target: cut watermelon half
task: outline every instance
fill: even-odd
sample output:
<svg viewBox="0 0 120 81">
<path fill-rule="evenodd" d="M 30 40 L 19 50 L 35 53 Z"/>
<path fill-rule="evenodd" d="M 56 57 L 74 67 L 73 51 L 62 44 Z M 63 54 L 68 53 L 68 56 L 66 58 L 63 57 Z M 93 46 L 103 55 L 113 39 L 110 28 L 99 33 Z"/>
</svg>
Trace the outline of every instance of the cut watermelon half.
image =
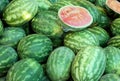
<svg viewBox="0 0 120 81">
<path fill-rule="evenodd" d="M 83 7 L 71 5 L 66 5 L 68 6 L 65 6 L 59 9 L 58 14 L 59 17 L 62 22 L 67 25 L 73 28 L 85 28 L 91 25 L 93 21 L 93 17 L 92 16 L 87 9 L 83 8 Z"/>
<path fill-rule="evenodd" d="M 120 14 L 120 0 L 106 0 L 106 4 L 110 9 L 119 14 Z"/>
</svg>

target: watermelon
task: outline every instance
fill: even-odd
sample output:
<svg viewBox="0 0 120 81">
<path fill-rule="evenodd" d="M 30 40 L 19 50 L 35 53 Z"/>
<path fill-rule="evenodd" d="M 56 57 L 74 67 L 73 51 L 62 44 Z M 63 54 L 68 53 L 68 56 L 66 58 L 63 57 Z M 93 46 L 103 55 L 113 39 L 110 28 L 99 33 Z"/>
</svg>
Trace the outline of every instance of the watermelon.
<svg viewBox="0 0 120 81">
<path fill-rule="evenodd" d="M 3 13 L 3 19 L 8 25 L 13 26 L 20 26 L 31 20 L 36 14 L 38 9 L 38 5 L 36 1 L 37 0 L 23 0 L 25 1 L 21 0 L 14 0 L 10 2 L 6 7 Z"/>
<path fill-rule="evenodd" d="M 112 46 L 119 48 L 120 48 L 120 35 L 116 35 L 118 36 L 114 36 L 109 39 L 107 45 Z"/>
<path fill-rule="evenodd" d="M 73 32 L 66 34 L 65 38 L 64 39 L 64 45 L 70 48 L 75 52 L 77 53 L 81 48 L 89 45 L 95 46 L 99 46 L 100 44 L 99 43 L 99 39 L 96 37 L 97 36 L 88 30 L 82 30 L 84 31 Z"/>
<path fill-rule="evenodd" d="M 12 65 L 18 60 L 18 56 L 16 51 L 11 47 L 6 46 L 2 45 L 0 45 L 0 76 L 2 76 L 7 73 L 7 72 Z"/>
<path fill-rule="evenodd" d="M 110 74 L 106 74 L 101 77 L 99 81 L 120 81 L 120 77 L 118 75 L 111 73 Z"/>
<path fill-rule="evenodd" d="M 17 62 L 12 66 L 8 72 L 6 77 L 6 81 L 40 81 L 42 78 L 44 74 L 43 72 L 43 68 L 42 68 L 41 64 L 40 64 L 36 61 L 32 59 L 28 58 L 24 59 L 23 59 Z"/>
<path fill-rule="evenodd" d="M 74 52 L 70 49 L 68 47 L 62 46 L 63 47 L 59 47 L 53 50 L 49 57 L 47 61 L 47 65 L 46 70 L 49 77 L 52 81 L 67 81 L 65 80 L 69 79 L 70 75 L 70 68 L 73 60 L 75 56 Z"/>
<path fill-rule="evenodd" d="M 74 81 L 98 81 L 104 72 L 106 63 L 106 59 L 104 50 L 100 47 L 98 46 L 86 46 L 88 47 L 81 48 L 81 49 L 77 54 L 75 57 L 75 59 L 73 61 L 71 69 L 71 74 Z"/>
<path fill-rule="evenodd" d="M 26 36 L 25 32 L 22 28 L 16 27 L 6 27 L 4 30 L 4 31 L 1 36 L 0 39 L 0 44 L 3 45 L 11 46 L 15 48 L 16 48 L 16 47 L 18 43 L 22 38 Z"/>
<path fill-rule="evenodd" d="M 3 32 L 3 30 L 4 30 L 2 21 L 0 19 L 0 36 Z"/>
<path fill-rule="evenodd" d="M 48 9 L 52 4 L 47 0 L 37 0 L 38 6 L 38 10 L 48 10 Z"/>
<path fill-rule="evenodd" d="M 72 31 L 76 30 L 80 30 L 90 26 L 91 25 L 93 21 L 93 17 L 92 16 L 89 12 L 88 10 L 83 7 L 70 5 L 66 5 L 68 6 L 64 6 L 59 9 L 58 14 L 58 15 L 60 19 L 65 25 L 66 26 L 63 26 L 65 31 L 74 30 Z"/>
<path fill-rule="evenodd" d="M 48 10 L 50 11 L 44 11 L 46 10 L 39 12 L 33 19 L 31 25 L 32 23 L 32 28 L 34 32 L 38 33 L 42 33 L 51 38 L 61 37 L 61 36 L 63 33 L 63 31 L 60 24 L 59 23 L 57 15 L 57 13 L 53 11 Z"/>
<path fill-rule="evenodd" d="M 21 59 L 26 58 L 32 58 L 38 61 L 38 62 L 42 62 L 46 61 L 48 56 L 49 56 L 49 54 L 52 50 L 52 43 L 50 39 L 46 36 L 42 34 L 31 34 L 27 36 L 23 38 L 22 38 L 18 44 L 17 50 L 19 55 Z"/>
<path fill-rule="evenodd" d="M 120 75 L 120 70 L 119 72 L 120 68 L 120 49 L 115 47 L 109 46 L 104 49 L 106 54 L 105 53 L 106 57 L 106 66 L 105 73 L 115 73 L 119 75 Z"/>
<path fill-rule="evenodd" d="M 2 13 L 4 9 L 9 2 L 9 0 L 1 0 L 0 3 L 0 13 L 1 15 L 1 11 Z"/>
<path fill-rule="evenodd" d="M 111 31 L 114 36 L 116 35 L 120 35 L 120 18 L 117 18 L 113 20 L 110 27 Z"/>
<path fill-rule="evenodd" d="M 106 30 L 105 30 L 99 26 L 95 26 L 97 27 L 88 28 L 89 31 L 93 33 L 96 37 L 98 40 L 99 38 L 100 45 L 103 46 L 105 45 L 110 38 L 110 37 Z"/>
</svg>

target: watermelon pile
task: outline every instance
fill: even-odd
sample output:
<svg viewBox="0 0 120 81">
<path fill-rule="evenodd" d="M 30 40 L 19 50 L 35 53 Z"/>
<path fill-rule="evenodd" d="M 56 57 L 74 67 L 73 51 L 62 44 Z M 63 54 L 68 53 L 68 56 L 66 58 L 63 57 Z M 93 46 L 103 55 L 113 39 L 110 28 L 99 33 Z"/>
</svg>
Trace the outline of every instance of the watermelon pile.
<svg viewBox="0 0 120 81">
<path fill-rule="evenodd" d="M 0 81 L 120 81 L 120 7 L 120 0 L 0 0 Z"/>
</svg>

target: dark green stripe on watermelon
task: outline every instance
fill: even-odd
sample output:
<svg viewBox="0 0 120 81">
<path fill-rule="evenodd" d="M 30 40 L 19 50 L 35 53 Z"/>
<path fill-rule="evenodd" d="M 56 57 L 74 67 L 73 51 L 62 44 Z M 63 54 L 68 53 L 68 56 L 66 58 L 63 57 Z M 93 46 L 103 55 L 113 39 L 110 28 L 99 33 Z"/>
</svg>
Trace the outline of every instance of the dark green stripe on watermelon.
<svg viewBox="0 0 120 81">
<path fill-rule="evenodd" d="M 6 81 L 41 81 L 41 80 L 43 76 L 44 75 L 42 66 L 36 61 L 32 59 L 28 58 L 26 59 L 24 59 L 17 62 L 12 66 L 8 72 L 6 79 Z"/>
<path fill-rule="evenodd" d="M 0 44 L 3 45 L 11 46 L 15 48 L 16 48 L 16 47 L 18 43 L 22 38 L 26 36 L 25 32 L 22 28 L 14 27 L 6 27 L 4 30 L 4 31 L 1 36 L 0 39 Z"/>
<path fill-rule="evenodd" d="M 109 33 L 108 35 L 107 31 L 102 28 L 98 26 L 90 28 L 87 29 L 94 34 L 99 41 L 101 46 L 105 46 L 105 45 L 108 41 L 110 38 Z"/>
<path fill-rule="evenodd" d="M 2 21 L 0 19 L 0 36 L 3 32 L 3 30 L 4 30 Z"/>
<path fill-rule="evenodd" d="M 64 45 L 70 48 L 75 52 L 77 53 L 82 47 L 90 45 L 94 46 L 98 46 L 99 44 L 99 39 L 91 32 L 87 30 L 83 30 L 83 31 L 76 32 L 72 32 L 67 34 L 64 39 Z"/>
<path fill-rule="evenodd" d="M 3 18 L 5 22 L 9 25 L 14 26 L 19 26 L 24 24 L 32 19 L 36 14 L 38 9 L 38 5 L 36 1 L 34 0 L 23 0 L 25 1 L 21 0 L 14 0 L 10 2 L 6 7 L 3 13 Z"/>
<path fill-rule="evenodd" d="M 65 81 L 69 79 L 70 75 L 70 68 L 73 60 L 75 56 L 74 52 L 70 49 L 68 47 L 62 46 L 63 47 L 59 47 L 54 50 L 53 50 L 48 59 L 47 64 L 47 68 L 46 66 L 47 73 L 51 80 L 54 81 Z"/>
<path fill-rule="evenodd" d="M 112 46 L 119 48 L 120 48 L 120 35 L 116 35 L 118 36 L 111 37 L 108 41 L 107 45 Z"/>
<path fill-rule="evenodd" d="M 17 50 L 20 57 L 21 58 L 33 58 L 38 61 L 41 62 L 42 62 L 46 61 L 48 56 L 49 56 L 49 54 L 52 50 L 52 43 L 50 39 L 46 36 L 41 34 L 31 34 L 21 39 L 18 45 Z"/>
<path fill-rule="evenodd" d="M 106 74 L 101 77 L 100 80 L 101 81 L 120 81 L 120 77 L 118 75 L 110 73 L 111 74 Z"/>
<path fill-rule="evenodd" d="M 81 50 L 79 51 L 75 57 L 74 62 L 73 60 L 71 72 L 73 74 L 71 74 L 74 81 L 98 81 L 102 75 L 105 69 L 106 61 L 106 59 L 104 51 L 101 47 L 97 46 L 86 46 L 88 47 L 81 48 Z"/>
<path fill-rule="evenodd" d="M 106 54 L 106 66 L 105 73 L 114 73 L 120 75 L 120 49 L 115 47 L 109 46 L 104 49 Z"/>
<path fill-rule="evenodd" d="M 4 75 L 4 73 L 6 73 L 13 64 L 17 61 L 18 57 L 18 56 L 15 50 L 11 47 L 0 45 L 0 76 Z"/>
<path fill-rule="evenodd" d="M 53 11 L 47 11 L 43 10 L 45 11 L 41 11 L 33 18 L 32 23 L 32 28 L 34 32 L 38 33 L 42 33 L 46 35 L 51 38 L 62 37 L 60 36 L 64 33 L 63 32 L 61 25 L 59 24 L 59 20 L 57 16 L 57 13 Z"/>
<path fill-rule="evenodd" d="M 111 31 L 113 35 L 120 35 L 120 18 L 116 18 L 116 19 L 112 21 L 111 27 Z"/>
</svg>

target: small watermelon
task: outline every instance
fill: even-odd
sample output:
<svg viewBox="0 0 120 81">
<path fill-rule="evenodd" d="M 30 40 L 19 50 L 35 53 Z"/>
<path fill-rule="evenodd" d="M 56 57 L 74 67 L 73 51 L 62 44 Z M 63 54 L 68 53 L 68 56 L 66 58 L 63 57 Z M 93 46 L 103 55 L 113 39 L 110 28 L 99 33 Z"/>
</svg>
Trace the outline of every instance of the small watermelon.
<svg viewBox="0 0 120 81">
<path fill-rule="evenodd" d="M 102 48 L 98 46 L 86 46 L 88 47 L 81 48 L 81 50 L 79 51 L 75 57 L 75 59 L 73 61 L 71 69 L 71 74 L 74 81 L 98 81 L 104 72 L 106 64 L 106 59 L 105 54 L 103 48 Z"/>
<path fill-rule="evenodd" d="M 19 55 L 21 59 L 26 58 L 33 58 L 39 62 L 43 62 L 47 60 L 47 58 L 52 50 L 52 46 L 53 48 L 51 40 L 46 36 L 42 34 L 31 34 L 21 39 L 18 45 L 17 50 Z"/>
<path fill-rule="evenodd" d="M 115 47 L 109 46 L 104 49 L 106 54 L 105 53 L 106 57 L 106 66 L 105 73 L 114 73 L 120 75 L 120 70 L 119 72 L 120 68 L 120 49 Z"/>
<path fill-rule="evenodd" d="M 99 81 L 120 81 L 120 77 L 118 75 L 110 73 L 111 74 L 106 74 L 101 77 Z"/>
<path fill-rule="evenodd" d="M 21 0 L 12 0 L 6 7 L 3 13 L 3 19 L 8 25 L 13 26 L 20 26 L 31 20 L 36 14 L 38 9 L 38 5 L 36 1 L 37 0 L 23 0 L 25 1 Z"/>
<path fill-rule="evenodd" d="M 42 78 L 44 74 L 43 72 L 43 68 L 42 68 L 41 64 L 40 64 L 36 61 L 32 59 L 28 58 L 24 59 L 23 59 L 17 62 L 12 66 L 8 72 L 6 77 L 6 81 L 41 81 Z"/>
<path fill-rule="evenodd" d="M 120 18 L 116 18 L 116 19 L 112 21 L 111 26 L 111 31 L 113 35 L 120 35 Z"/>
<path fill-rule="evenodd" d="M 107 45 L 116 47 L 120 49 L 120 35 L 116 35 L 116 36 L 111 37 L 108 41 Z"/>
<path fill-rule="evenodd" d="M 18 60 L 18 56 L 16 51 L 11 47 L 6 46 L 2 45 L 0 45 L 0 76 L 4 75 L 6 72 L 7 74 L 7 72 L 12 65 Z"/>
<path fill-rule="evenodd" d="M 4 30 L 4 31 L 1 36 L 0 39 L 0 44 L 3 45 L 11 46 L 15 48 L 16 48 L 16 47 L 18 43 L 22 38 L 26 36 L 25 32 L 22 28 L 16 27 L 6 27 Z"/>
<path fill-rule="evenodd" d="M 69 79 L 70 75 L 70 68 L 73 60 L 75 56 L 74 52 L 70 49 L 68 47 L 62 46 L 63 47 L 59 47 L 54 50 L 53 50 L 48 59 L 47 64 L 47 68 L 46 66 L 47 73 L 49 77 L 52 81 L 67 81 L 65 80 Z"/>
</svg>

